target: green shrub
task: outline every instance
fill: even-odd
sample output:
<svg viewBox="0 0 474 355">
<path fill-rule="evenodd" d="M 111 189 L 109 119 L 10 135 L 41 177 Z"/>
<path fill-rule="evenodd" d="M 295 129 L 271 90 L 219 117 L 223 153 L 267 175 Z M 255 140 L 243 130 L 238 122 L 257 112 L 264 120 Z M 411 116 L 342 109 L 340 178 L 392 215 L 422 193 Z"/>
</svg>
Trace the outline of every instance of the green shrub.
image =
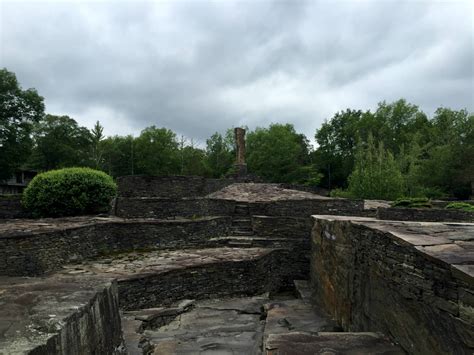
<svg viewBox="0 0 474 355">
<path fill-rule="evenodd" d="M 354 196 L 347 190 L 345 190 L 338 188 L 331 190 L 329 196 L 330 194 L 330 197 L 349 198 L 354 198 Z"/>
<path fill-rule="evenodd" d="M 468 203 L 462 202 L 452 202 L 454 203 L 449 203 L 446 207 L 446 209 L 455 209 L 470 212 L 474 212 L 474 205 Z"/>
<path fill-rule="evenodd" d="M 415 208 L 430 208 L 432 207 L 431 203 L 429 199 L 425 197 L 418 197 L 414 198 L 400 198 L 395 201 L 391 203 L 391 207 L 396 207 Z"/>
<path fill-rule="evenodd" d="M 116 193 L 117 188 L 112 178 L 103 172 L 87 168 L 64 168 L 66 169 L 54 170 L 39 174 L 33 179 L 23 193 L 23 205 L 37 217 L 53 217 L 95 214 L 108 211 L 110 201 Z"/>
</svg>

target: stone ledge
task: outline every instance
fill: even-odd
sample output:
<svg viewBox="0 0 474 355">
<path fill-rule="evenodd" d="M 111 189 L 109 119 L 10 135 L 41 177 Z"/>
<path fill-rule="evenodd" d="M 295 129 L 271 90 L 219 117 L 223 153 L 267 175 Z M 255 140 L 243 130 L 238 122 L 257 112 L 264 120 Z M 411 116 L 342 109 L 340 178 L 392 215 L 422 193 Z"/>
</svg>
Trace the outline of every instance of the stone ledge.
<svg viewBox="0 0 474 355">
<path fill-rule="evenodd" d="M 473 252 L 474 234 L 474 223 L 382 221 L 370 218 L 316 215 L 312 235 L 311 277 L 315 300 L 338 320 L 346 331 L 379 331 L 388 334 L 410 354 L 427 353 L 444 353 L 471 354 L 474 349 L 474 283 L 473 276 L 474 256 Z M 416 328 L 416 332 L 408 331 Z"/>
<path fill-rule="evenodd" d="M 113 217 L 102 218 L 96 217 L 79 217 L 75 218 L 32 220 L 17 220 L 5 223 L 0 223 L 0 274 L 8 276 L 29 276 L 38 275 L 57 270 L 63 265 L 70 263 L 77 263 L 81 261 L 106 255 L 138 250 L 177 249 L 181 248 L 202 247 L 208 244 L 210 238 L 226 235 L 231 223 L 231 217 L 210 217 L 195 219 L 158 220 L 154 219 L 124 219 Z"/>
<path fill-rule="evenodd" d="M 290 268 L 280 261 L 287 257 L 288 251 L 268 248 L 211 248 L 209 249 L 153 252 L 141 253 L 130 253 L 109 258 L 86 262 L 82 264 L 65 266 L 58 274 L 68 277 L 92 277 L 109 279 L 116 278 L 118 283 L 120 307 L 126 310 L 155 307 L 170 304 L 180 299 L 187 298 L 197 299 L 239 295 L 252 295 L 291 287 L 292 279 L 304 277 L 299 267 Z"/>
<path fill-rule="evenodd" d="M 70 278 L 57 276 L 33 279 L 27 278 L 14 278 L 4 277 L 0 278 L 0 354 L 59 354 L 63 355 L 74 354 L 111 354 L 117 351 L 122 341 L 122 335 L 118 305 L 118 295 L 116 283 L 109 280 L 89 278 Z"/>
<path fill-rule="evenodd" d="M 430 261 L 450 267 L 452 265 L 471 265 L 471 267 L 465 267 L 458 270 L 460 272 L 465 272 L 467 278 L 474 288 L 474 273 L 471 271 L 474 266 L 474 223 L 460 222 L 432 222 L 398 221 L 380 220 L 373 218 L 324 215 L 314 215 L 313 218 L 317 220 L 336 221 L 340 221 L 376 230 L 382 232 L 389 238 L 405 246 L 411 246 Z"/>
</svg>

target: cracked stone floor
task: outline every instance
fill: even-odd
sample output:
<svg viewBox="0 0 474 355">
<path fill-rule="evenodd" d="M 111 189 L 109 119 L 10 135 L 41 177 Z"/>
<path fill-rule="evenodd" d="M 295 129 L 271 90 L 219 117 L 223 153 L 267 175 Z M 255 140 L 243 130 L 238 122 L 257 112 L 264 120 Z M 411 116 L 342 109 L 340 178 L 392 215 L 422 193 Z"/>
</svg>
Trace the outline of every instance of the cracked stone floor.
<svg viewBox="0 0 474 355">
<path fill-rule="evenodd" d="M 126 347 L 129 354 L 178 355 L 184 354 L 227 355 L 240 355 L 265 354 L 269 355 L 300 354 L 404 354 L 401 350 L 382 335 L 377 333 L 347 333 L 342 331 L 334 321 L 316 311 L 306 298 L 305 292 L 299 292 L 304 298 L 296 298 L 291 295 L 280 295 L 272 298 L 267 294 L 253 297 L 218 299 L 198 301 L 184 300 L 171 307 L 123 312 L 122 319 Z"/>
</svg>

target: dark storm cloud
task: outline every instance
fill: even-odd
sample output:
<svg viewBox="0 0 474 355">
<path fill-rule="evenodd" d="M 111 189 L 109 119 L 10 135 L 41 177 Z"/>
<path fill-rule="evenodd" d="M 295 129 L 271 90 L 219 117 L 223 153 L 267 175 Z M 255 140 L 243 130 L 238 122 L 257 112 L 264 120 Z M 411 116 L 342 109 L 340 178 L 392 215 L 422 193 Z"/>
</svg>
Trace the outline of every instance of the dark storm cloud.
<svg viewBox="0 0 474 355">
<path fill-rule="evenodd" d="M 35 87 L 44 96 L 48 112 L 69 115 L 90 128 L 97 119 L 104 124 L 108 134 L 137 133 L 148 125 L 164 126 L 202 142 L 215 131 L 238 125 L 253 127 L 274 122 L 290 122 L 311 138 L 323 120 L 345 107 L 371 109 L 381 100 L 393 101 L 403 96 L 430 114 L 439 106 L 473 109 L 474 73 L 473 4 L 469 1 L 430 2 L 426 1 L 197 1 L 144 2 L 103 1 L 95 2 L 1 2 L 1 48 L 0 66 L 15 72 L 24 87 Z"/>
</svg>

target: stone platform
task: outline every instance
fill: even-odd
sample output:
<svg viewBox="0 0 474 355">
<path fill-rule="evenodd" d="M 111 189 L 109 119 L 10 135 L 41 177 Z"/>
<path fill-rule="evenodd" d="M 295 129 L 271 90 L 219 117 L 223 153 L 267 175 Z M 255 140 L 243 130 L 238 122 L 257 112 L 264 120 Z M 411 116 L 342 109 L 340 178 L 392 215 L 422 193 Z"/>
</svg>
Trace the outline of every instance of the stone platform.
<svg viewBox="0 0 474 355">
<path fill-rule="evenodd" d="M 66 265 L 58 274 L 66 276 L 91 277 L 110 279 L 116 279 L 118 284 L 120 307 L 127 310 L 168 305 L 177 300 L 185 298 L 198 299 L 239 295 L 252 295 L 270 291 L 275 291 L 285 286 L 293 276 L 293 270 L 281 266 L 282 250 L 267 248 L 225 248 L 192 249 L 169 251 L 134 252 L 112 256 L 84 262 L 80 264 Z"/>
<path fill-rule="evenodd" d="M 0 354 L 6 355 L 23 354 L 111 354 L 119 351 L 122 339 L 116 283 L 109 280 L 84 277 L 79 280 L 75 277 L 64 277 L 58 275 L 45 278 L 22 278 L 0 277 Z"/>
<path fill-rule="evenodd" d="M 187 300 L 171 308 L 157 308 L 125 312 L 123 318 L 127 348 L 130 354 L 135 355 L 146 353 L 158 355 L 205 354 L 233 355 L 281 354 L 317 354 L 321 353 L 336 354 L 405 354 L 381 334 L 371 333 L 340 333 L 341 329 L 329 318 L 315 309 L 306 301 L 288 294 L 272 295 L 264 294 L 259 296 L 240 298 L 228 298 L 198 301 Z"/>
<path fill-rule="evenodd" d="M 474 223 L 417 222 L 385 221 L 369 218 L 314 215 L 315 224 L 312 234 L 311 277 L 316 301 L 336 319 L 347 331 L 380 331 L 395 338 L 404 349 L 413 354 L 424 353 L 472 354 L 474 350 Z"/>
</svg>

